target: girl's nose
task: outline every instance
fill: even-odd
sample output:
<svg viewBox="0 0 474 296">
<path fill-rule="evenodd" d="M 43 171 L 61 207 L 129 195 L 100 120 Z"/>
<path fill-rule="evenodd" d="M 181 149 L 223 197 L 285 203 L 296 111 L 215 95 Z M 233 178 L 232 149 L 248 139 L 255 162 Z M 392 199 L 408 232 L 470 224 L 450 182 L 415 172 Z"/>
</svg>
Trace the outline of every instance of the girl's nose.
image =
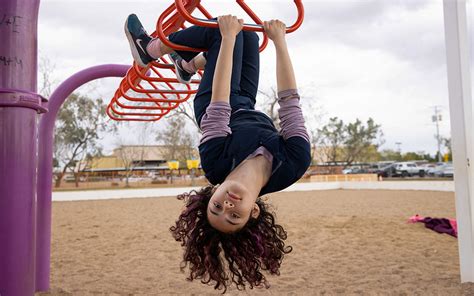
<svg viewBox="0 0 474 296">
<path fill-rule="evenodd" d="M 226 200 L 225 202 L 224 200 L 224 204 L 229 207 L 233 207 L 234 206 L 233 203 L 230 202 Z"/>
</svg>

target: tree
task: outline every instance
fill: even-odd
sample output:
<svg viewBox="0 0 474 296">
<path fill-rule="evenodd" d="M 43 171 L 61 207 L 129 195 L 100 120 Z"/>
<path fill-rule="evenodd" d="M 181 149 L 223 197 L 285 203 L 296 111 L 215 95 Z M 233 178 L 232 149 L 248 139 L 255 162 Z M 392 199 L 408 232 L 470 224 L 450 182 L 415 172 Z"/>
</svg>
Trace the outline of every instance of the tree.
<svg viewBox="0 0 474 296">
<path fill-rule="evenodd" d="M 383 142 L 382 138 L 383 134 L 380 128 L 381 126 L 375 123 L 372 118 L 368 118 L 365 126 L 358 118 L 354 123 L 349 123 L 345 128 L 347 135 L 344 145 L 345 146 L 344 153 L 344 161 L 348 167 L 355 161 L 365 162 L 369 161 L 368 158 L 370 148 L 373 147 L 378 148 Z M 375 143 L 373 142 L 379 138 L 380 143 Z"/>
<path fill-rule="evenodd" d="M 144 153 L 145 147 L 142 145 L 125 145 L 121 144 L 118 149 L 115 149 L 114 154 L 121 159 L 125 172 L 125 187 L 130 187 L 129 183 L 129 179 L 132 172 L 135 167 L 142 164 L 143 160 Z"/>
<path fill-rule="evenodd" d="M 149 122 L 144 122 L 142 123 L 134 123 L 132 127 L 136 135 L 136 139 L 132 139 L 129 135 L 125 140 L 125 137 L 121 136 L 117 138 L 116 144 L 119 148 L 114 150 L 114 154 L 121 160 L 125 171 L 125 187 L 130 187 L 129 183 L 129 179 L 134 169 L 138 166 L 143 165 L 145 157 L 145 152 L 146 146 L 150 144 L 150 141 L 156 133 L 155 127 L 155 123 Z M 132 140 L 134 144 L 132 145 Z"/>
<path fill-rule="evenodd" d="M 320 153 L 325 154 L 326 158 L 329 162 L 334 163 L 337 161 L 342 161 L 342 148 L 346 139 L 346 135 L 344 122 L 336 117 L 332 117 L 326 125 L 322 128 L 317 130 L 318 137 L 319 143 L 320 148 Z"/>
<path fill-rule="evenodd" d="M 355 122 L 346 124 L 341 120 L 336 117 L 330 118 L 329 123 L 318 130 L 318 135 L 320 150 L 321 153 L 325 153 L 328 161 L 334 163 L 338 162 L 342 163 L 345 168 L 356 162 L 366 162 L 377 157 L 373 154 L 383 142 L 383 134 L 379 125 L 374 122 L 370 117 L 365 124 L 357 118 Z"/>
<path fill-rule="evenodd" d="M 59 112 L 56 123 L 55 130 L 54 157 L 61 169 L 57 177 L 55 186 L 59 187 L 62 179 L 67 171 L 73 172 L 77 162 L 85 158 L 86 154 L 97 154 L 101 147 L 98 142 L 101 132 L 115 129 L 115 124 L 111 123 L 106 117 L 105 109 L 106 107 L 103 103 L 102 99 L 93 100 L 87 97 L 76 94 L 72 94 L 66 100 Z"/>
<path fill-rule="evenodd" d="M 424 155 L 420 153 L 412 152 L 407 152 L 403 154 L 402 159 L 404 161 L 409 161 L 424 160 Z"/>
<path fill-rule="evenodd" d="M 184 116 L 188 121 L 192 123 L 192 124 L 196 129 L 197 134 L 198 133 L 202 133 L 197 122 L 193 108 L 188 99 L 188 101 L 181 103 L 174 111 L 170 116 Z"/>
<path fill-rule="evenodd" d="M 402 161 L 402 157 L 401 152 L 390 149 L 385 149 L 380 152 L 380 160 L 383 161 Z"/>
<path fill-rule="evenodd" d="M 52 78 L 52 74 L 55 70 L 55 66 L 47 56 L 41 56 L 38 65 L 39 78 L 38 81 L 39 85 L 38 86 L 39 92 L 43 97 L 47 98 L 51 95 L 53 86 L 57 84 L 57 81 Z"/>
<path fill-rule="evenodd" d="M 259 94 L 263 96 L 263 100 L 260 105 L 261 105 L 262 111 L 263 112 L 268 115 L 275 125 L 276 128 L 279 129 L 279 125 L 278 106 L 278 94 L 276 88 L 272 87 L 271 87 L 269 91 L 266 91 L 258 90 L 258 94 Z"/>
<path fill-rule="evenodd" d="M 168 117 L 166 125 L 163 131 L 158 132 L 156 139 L 160 144 L 166 145 L 169 149 L 166 149 L 165 156 L 166 160 L 177 160 L 181 162 L 181 163 L 185 163 L 187 159 L 192 159 L 195 155 L 196 142 L 197 134 L 193 134 L 187 130 L 186 122 L 182 115 L 176 115 Z"/>
</svg>

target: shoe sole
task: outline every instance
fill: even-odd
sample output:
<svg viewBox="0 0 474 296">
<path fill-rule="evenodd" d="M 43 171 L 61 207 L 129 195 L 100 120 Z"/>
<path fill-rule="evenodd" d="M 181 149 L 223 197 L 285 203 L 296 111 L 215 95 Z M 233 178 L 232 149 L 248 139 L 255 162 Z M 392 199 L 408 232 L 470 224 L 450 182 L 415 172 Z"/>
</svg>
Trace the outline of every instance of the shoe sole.
<svg viewBox="0 0 474 296">
<path fill-rule="evenodd" d="M 147 65 L 142 62 L 140 55 L 135 45 L 135 43 L 134 39 L 130 33 L 128 29 L 128 17 L 125 23 L 124 30 L 127 38 L 129 42 L 130 47 L 134 61 L 140 66 L 142 67 L 146 67 Z"/>
</svg>

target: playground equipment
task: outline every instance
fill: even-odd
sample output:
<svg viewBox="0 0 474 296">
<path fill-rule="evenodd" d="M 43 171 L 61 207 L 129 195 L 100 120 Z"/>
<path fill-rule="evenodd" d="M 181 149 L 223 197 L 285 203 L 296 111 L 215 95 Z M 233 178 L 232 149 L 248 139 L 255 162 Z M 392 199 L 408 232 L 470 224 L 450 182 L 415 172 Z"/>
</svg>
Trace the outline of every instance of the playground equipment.
<svg viewBox="0 0 474 296">
<path fill-rule="evenodd" d="M 107 77 L 125 77 L 111 102 L 107 111 L 110 117 L 116 120 L 132 120 L 149 121 L 158 120 L 189 98 L 197 91 L 200 75 L 188 86 L 180 85 L 174 76 L 172 65 L 164 58 L 142 69 L 136 65 L 132 67 L 125 65 L 102 65 L 89 68 L 79 72 L 64 81 L 54 92 L 48 101 L 37 94 L 37 22 L 40 0 L 0 0 L 0 35 L 2 39 L 0 46 L 0 296 L 18 296 L 33 295 L 35 291 L 45 291 L 49 290 L 51 230 L 52 164 L 54 123 L 60 107 L 69 95 L 80 86 L 92 80 Z M 217 26 L 216 21 L 199 19 L 190 16 L 195 7 L 207 18 L 211 17 L 198 0 L 176 0 L 158 19 L 157 30 L 154 35 L 166 40 L 166 36 L 172 32 L 184 27 L 185 20 L 193 23 L 204 22 L 206 26 Z M 243 0 L 237 0 L 239 4 L 257 24 L 247 24 L 244 29 L 262 31 L 261 21 L 245 4 Z M 299 13 L 298 20 L 287 32 L 294 31 L 300 26 L 303 19 L 303 7 L 300 0 L 295 0 Z M 265 37 L 260 49 L 266 47 Z M 175 45 L 171 47 L 183 49 Z"/>
<path fill-rule="evenodd" d="M 134 82 L 121 89 L 126 92 L 127 87 L 138 85 L 138 73 L 134 76 L 128 65 L 103 65 L 86 69 L 65 80 L 47 101 L 36 93 L 37 65 L 37 23 L 39 0 L 0 0 L 1 15 L 0 34 L 2 38 L 0 45 L 0 292 L 2 296 L 33 295 L 35 291 L 45 291 L 49 289 L 51 226 L 51 204 L 53 127 L 58 110 L 69 94 L 85 82 L 104 77 L 124 77 L 128 70 L 127 81 Z M 465 1 L 444 0 L 444 10 L 451 121 L 456 182 L 456 210 L 459 229 L 459 249 L 461 282 L 474 282 L 474 238 L 472 178 L 474 172 L 469 160 L 474 158 L 474 149 L 472 145 L 472 107 L 469 53 Z M 180 13 L 174 15 L 174 19 L 168 19 L 169 24 L 181 22 L 182 18 L 191 21 L 181 6 L 191 11 L 191 2 L 199 6 L 199 1 L 177 1 Z M 148 78 L 156 72 L 149 69 L 137 69 Z M 213 22 L 192 18 L 194 22 L 202 22 L 214 26 Z M 130 115 L 131 119 L 143 119 L 144 115 Z M 165 107 L 175 107 L 177 102 L 164 103 Z M 260 30 L 258 26 L 246 25 L 246 29 Z M 144 119 L 155 119 L 165 114 L 160 113 Z M 151 107 L 160 109 L 158 102 L 151 102 Z M 125 115 L 117 114 L 113 115 L 123 120 Z M 158 93 L 160 99 L 165 92 Z M 157 34 L 165 34 L 161 29 Z"/>
<path fill-rule="evenodd" d="M 196 93 L 202 76 L 202 71 L 198 71 L 198 78 L 192 80 L 189 85 L 183 85 L 176 78 L 174 67 L 164 56 L 143 68 L 135 63 L 120 84 L 108 106 L 107 113 L 111 119 L 122 121 L 157 121 L 184 102 Z M 203 7 L 200 0 L 175 0 L 160 16 L 157 21 L 156 30 L 150 35 L 155 38 L 159 37 L 164 44 L 177 50 L 198 51 L 205 51 L 204 49 L 192 48 L 172 43 L 165 37 L 181 28 L 186 28 L 185 22 L 206 27 L 217 27 L 217 21 L 212 20 L 213 16 Z M 256 24 L 245 24 L 243 29 L 252 31 L 263 32 L 263 22 L 243 0 L 236 0 L 240 6 Z M 298 13 L 298 17 L 294 24 L 287 28 L 287 33 L 293 32 L 302 24 L 304 12 L 301 0 L 294 0 Z M 268 42 L 268 38 L 265 34 L 259 50 L 264 50 Z M 197 18 L 192 15 L 196 9 L 207 19 Z"/>
</svg>

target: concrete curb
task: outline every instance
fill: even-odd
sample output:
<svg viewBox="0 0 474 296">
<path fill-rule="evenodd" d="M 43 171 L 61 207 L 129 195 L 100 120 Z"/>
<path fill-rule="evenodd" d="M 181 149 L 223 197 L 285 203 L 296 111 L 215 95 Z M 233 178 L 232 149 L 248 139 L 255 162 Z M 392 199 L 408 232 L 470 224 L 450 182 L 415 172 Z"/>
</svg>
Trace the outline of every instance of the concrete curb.
<svg viewBox="0 0 474 296">
<path fill-rule="evenodd" d="M 297 191 L 328 190 L 337 190 L 341 189 L 352 190 L 413 190 L 436 191 L 454 192 L 454 181 L 384 181 L 382 182 L 325 182 L 303 183 L 296 183 L 282 191 L 286 192 Z M 194 189 L 199 189 L 199 187 L 183 187 L 181 188 L 166 188 L 134 189 L 110 190 L 82 191 L 53 192 L 53 201 L 69 201 L 92 200 L 122 199 L 125 198 L 145 198 L 171 196 L 175 196 L 184 192 L 188 192 Z"/>
</svg>

